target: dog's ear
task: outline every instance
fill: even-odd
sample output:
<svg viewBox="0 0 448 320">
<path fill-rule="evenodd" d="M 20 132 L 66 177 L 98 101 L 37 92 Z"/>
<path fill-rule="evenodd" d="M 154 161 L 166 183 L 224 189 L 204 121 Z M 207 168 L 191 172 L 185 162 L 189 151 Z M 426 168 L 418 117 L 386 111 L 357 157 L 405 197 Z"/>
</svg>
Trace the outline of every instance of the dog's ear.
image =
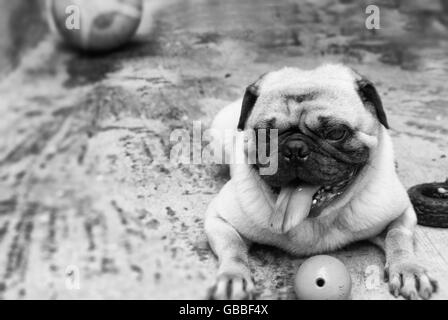
<svg viewBox="0 0 448 320">
<path fill-rule="evenodd" d="M 238 125 L 238 130 L 244 130 L 245 125 L 248 118 L 255 104 L 259 94 L 258 91 L 258 87 L 255 83 L 250 85 L 246 88 L 242 103 L 240 115 Z"/>
<path fill-rule="evenodd" d="M 375 87 L 372 82 L 362 76 L 360 79 L 356 80 L 357 90 L 360 97 L 363 102 L 367 107 L 377 118 L 382 125 L 387 129 L 389 129 L 387 118 L 385 113 L 381 99 Z"/>
<path fill-rule="evenodd" d="M 240 115 L 238 124 L 237 129 L 240 130 L 244 130 L 247 120 L 257 100 L 259 93 L 260 83 L 264 75 L 262 75 L 258 80 L 250 85 L 246 88 L 242 103 Z"/>
</svg>

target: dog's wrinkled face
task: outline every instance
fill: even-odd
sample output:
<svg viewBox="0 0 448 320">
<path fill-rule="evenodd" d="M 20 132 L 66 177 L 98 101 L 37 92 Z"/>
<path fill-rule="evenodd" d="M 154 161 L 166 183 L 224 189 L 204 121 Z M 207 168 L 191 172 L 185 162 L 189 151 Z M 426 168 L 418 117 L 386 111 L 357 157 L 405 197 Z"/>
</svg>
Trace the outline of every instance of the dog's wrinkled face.
<svg viewBox="0 0 448 320">
<path fill-rule="evenodd" d="M 273 161 L 277 161 L 277 171 L 270 175 L 261 176 L 272 187 L 307 184 L 320 187 L 324 190 L 336 189 L 347 184 L 367 162 L 377 144 L 377 136 L 380 125 L 389 127 L 378 95 L 373 85 L 349 68 L 339 65 L 326 65 L 310 71 L 288 68 L 266 74 L 255 83 L 247 88 L 243 103 L 238 129 L 252 129 L 256 131 L 278 129 L 278 140 L 269 151 L 270 154 L 276 153 L 277 157 L 268 157 Z M 249 142 L 259 148 L 256 138 Z M 267 164 L 257 162 L 259 168 Z"/>
</svg>

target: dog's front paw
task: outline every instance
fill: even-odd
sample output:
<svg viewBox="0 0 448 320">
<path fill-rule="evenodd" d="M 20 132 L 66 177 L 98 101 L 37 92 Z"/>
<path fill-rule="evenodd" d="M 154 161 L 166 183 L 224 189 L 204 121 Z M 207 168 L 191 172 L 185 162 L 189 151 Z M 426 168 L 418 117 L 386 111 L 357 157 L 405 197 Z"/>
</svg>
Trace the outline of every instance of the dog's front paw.
<svg viewBox="0 0 448 320">
<path fill-rule="evenodd" d="M 396 297 L 400 295 L 407 299 L 418 299 L 419 297 L 423 299 L 429 299 L 437 290 L 437 282 L 429 275 L 427 270 L 417 262 L 410 260 L 401 261 L 388 264 L 385 269 L 387 278 L 388 278 L 390 292 Z"/>
<path fill-rule="evenodd" d="M 247 300 L 253 299 L 254 289 L 254 285 L 252 280 L 241 275 L 235 274 L 221 274 L 217 279 L 215 285 L 211 287 L 209 291 L 208 298 L 214 300 Z"/>
</svg>

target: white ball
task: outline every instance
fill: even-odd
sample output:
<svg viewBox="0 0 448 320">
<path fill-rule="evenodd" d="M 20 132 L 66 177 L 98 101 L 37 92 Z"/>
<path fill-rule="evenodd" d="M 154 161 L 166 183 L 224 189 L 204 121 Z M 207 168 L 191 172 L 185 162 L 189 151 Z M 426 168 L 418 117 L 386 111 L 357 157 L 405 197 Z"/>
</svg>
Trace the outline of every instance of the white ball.
<svg viewBox="0 0 448 320">
<path fill-rule="evenodd" d="M 352 284 L 350 275 L 344 264 L 339 260 L 331 256 L 325 255 L 318 255 L 308 259 L 300 266 L 295 279 L 295 289 L 297 297 L 304 300 L 344 300 L 350 298 Z"/>
<path fill-rule="evenodd" d="M 61 35 L 67 43 L 81 49 L 97 51 L 114 49 L 129 41 L 135 33 L 141 20 L 143 4 L 142 0 L 53 0 L 51 6 L 51 11 L 55 25 Z"/>
</svg>

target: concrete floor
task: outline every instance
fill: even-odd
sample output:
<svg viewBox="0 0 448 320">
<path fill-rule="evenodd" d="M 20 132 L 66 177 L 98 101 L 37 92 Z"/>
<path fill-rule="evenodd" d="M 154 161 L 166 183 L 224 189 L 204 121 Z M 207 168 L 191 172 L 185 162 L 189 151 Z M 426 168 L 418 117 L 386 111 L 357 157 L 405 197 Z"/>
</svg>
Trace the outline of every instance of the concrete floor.
<svg viewBox="0 0 448 320">
<path fill-rule="evenodd" d="M 377 85 L 389 117 L 400 176 L 407 187 L 423 182 L 444 181 L 448 174 L 448 43 L 446 39 L 446 14 L 435 11 L 379 3 L 381 10 L 381 29 L 373 32 L 364 28 L 364 6 L 358 1 L 319 1 L 191 0 L 163 2 L 147 1 L 145 17 L 135 41 L 123 49 L 105 55 L 85 56 L 64 46 L 48 29 L 38 7 L 44 1 L 0 1 L 0 7 L 0 246 L 0 298 L 11 299 L 117 298 L 132 299 L 202 299 L 214 280 L 216 261 L 208 247 L 203 230 L 203 216 L 207 205 L 226 180 L 225 170 L 207 165 L 180 165 L 169 161 L 171 131 L 176 128 L 192 128 L 192 121 L 201 121 L 205 129 L 219 109 L 242 94 L 244 87 L 264 72 L 287 65 L 310 68 L 327 61 L 347 63 L 372 79 Z M 275 249 L 259 246 L 251 252 L 251 265 L 260 299 L 293 299 L 292 278 L 302 260 Z M 370 244 L 359 243 L 334 254 L 348 266 L 354 282 L 352 299 L 392 299 L 382 278 L 384 258 L 381 252 Z M 448 230 L 419 227 L 417 231 L 417 253 L 440 281 L 440 292 L 433 298 L 448 299 Z"/>
</svg>

